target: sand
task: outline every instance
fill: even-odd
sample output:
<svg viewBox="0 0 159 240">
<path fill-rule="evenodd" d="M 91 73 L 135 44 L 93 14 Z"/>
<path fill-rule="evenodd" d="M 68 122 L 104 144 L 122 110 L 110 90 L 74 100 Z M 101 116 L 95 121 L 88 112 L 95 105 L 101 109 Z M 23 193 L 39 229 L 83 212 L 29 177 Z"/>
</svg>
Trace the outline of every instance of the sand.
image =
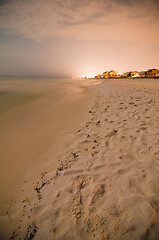
<svg viewBox="0 0 159 240">
<path fill-rule="evenodd" d="M 159 239 L 159 150 L 159 86 L 158 82 L 149 80 L 139 80 L 135 81 L 131 80 L 106 80 L 101 84 L 96 86 L 96 96 L 92 105 L 79 127 L 74 129 L 74 131 L 65 133 L 64 138 L 66 140 L 64 145 L 60 152 L 55 156 L 58 160 L 59 164 L 56 170 L 52 170 L 51 165 L 47 164 L 34 177 L 25 176 L 23 181 L 20 185 L 15 197 L 11 203 L 3 219 L 6 224 L 7 229 L 3 231 L 3 239 L 10 237 L 10 239 L 33 239 L 62 240 L 85 239 L 90 240 L 94 239 L 106 240 L 110 239 L 117 240 L 123 239 L 130 240 L 136 240 L 140 239 L 149 240 L 155 240 Z"/>
<path fill-rule="evenodd" d="M 64 144 L 65 132 L 70 131 L 81 122 L 81 120 L 88 111 L 90 102 L 93 100 L 92 88 L 90 92 L 87 86 L 97 81 L 94 80 L 90 81 L 91 83 L 80 81 L 80 82 L 67 79 L 43 79 L 21 79 L 15 80 L 0 81 L 0 160 L 1 164 L 0 173 L 0 215 L 5 214 L 16 190 L 18 185 L 23 179 L 27 171 L 30 178 L 36 175 L 45 165 L 50 164 L 49 160 L 51 157 L 51 168 L 55 170 L 58 165 L 58 161 L 55 156 L 56 152 L 61 152 L 62 145 Z M 54 161 L 52 161 L 52 154 L 54 157 Z"/>
</svg>

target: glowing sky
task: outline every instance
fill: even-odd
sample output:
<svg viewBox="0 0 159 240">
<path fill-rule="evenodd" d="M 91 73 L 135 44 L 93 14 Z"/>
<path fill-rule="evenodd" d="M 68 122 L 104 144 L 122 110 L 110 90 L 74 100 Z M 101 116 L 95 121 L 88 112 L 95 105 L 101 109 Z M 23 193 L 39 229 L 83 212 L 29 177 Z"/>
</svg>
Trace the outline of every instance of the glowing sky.
<svg viewBox="0 0 159 240">
<path fill-rule="evenodd" d="M 158 15 L 159 9 L 159 0 L 59 0 L 0 0 L 0 75 L 42 75 L 53 76 L 57 75 L 61 76 L 70 75 L 92 75 L 113 69 L 120 73 L 129 70 L 146 70 L 149 68 L 159 68 L 159 19 Z"/>
</svg>

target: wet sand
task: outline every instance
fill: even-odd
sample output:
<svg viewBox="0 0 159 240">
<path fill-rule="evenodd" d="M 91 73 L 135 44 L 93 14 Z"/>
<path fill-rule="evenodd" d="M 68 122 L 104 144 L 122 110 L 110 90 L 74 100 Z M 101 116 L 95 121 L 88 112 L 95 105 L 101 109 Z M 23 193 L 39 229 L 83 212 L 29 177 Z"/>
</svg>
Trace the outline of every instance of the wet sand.
<svg viewBox="0 0 159 240">
<path fill-rule="evenodd" d="M 50 160 L 46 160 L 46 166 L 41 167 L 39 173 L 31 176 L 28 174 L 17 190 L 17 195 L 12 202 L 7 212 L 2 218 L 8 227 L 6 236 L 10 236 L 13 239 L 53 239 L 57 240 L 70 239 L 100 239 L 104 240 L 109 239 L 131 239 L 157 240 L 159 235 L 159 190 L 158 186 L 159 178 L 159 93 L 159 85 L 157 81 L 145 80 L 124 80 L 119 82 L 118 80 L 106 80 L 95 88 L 94 101 L 90 101 L 90 107 L 87 113 L 82 117 L 80 122 L 75 127 L 73 131 L 69 131 L 63 134 L 64 146 L 56 155 L 52 154 L 52 163 L 54 158 L 59 161 L 57 168 L 52 167 Z"/>
</svg>

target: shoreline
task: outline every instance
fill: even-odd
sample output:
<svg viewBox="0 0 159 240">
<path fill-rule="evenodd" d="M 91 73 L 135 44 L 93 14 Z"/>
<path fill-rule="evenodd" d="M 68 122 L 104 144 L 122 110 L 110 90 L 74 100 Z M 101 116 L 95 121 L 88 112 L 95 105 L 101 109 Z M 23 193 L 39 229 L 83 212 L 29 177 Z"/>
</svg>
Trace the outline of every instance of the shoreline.
<svg viewBox="0 0 159 240">
<path fill-rule="evenodd" d="M 60 83 L 49 80 L 44 82 L 36 80 L 32 82 L 20 81 L 9 81 L 0 83 L 0 90 L 9 94 L 4 95 L 5 98 L 9 96 L 7 111 L 1 112 L 0 117 L 0 129 L 1 133 L 0 140 L 0 147 L 1 169 L 0 180 L 1 184 L 0 199 L 0 214 L 7 212 L 7 205 L 11 200 L 14 193 L 22 179 L 25 172 L 28 176 L 37 174 L 41 167 L 45 166 L 46 160 L 49 162 L 49 158 L 61 151 L 64 143 L 61 139 L 65 138 L 65 132 L 70 131 L 79 123 L 90 103 L 93 96 L 88 90 L 90 83 L 77 83 L 75 84 L 70 80 Z M 18 104 L 10 107 L 9 103 L 11 100 L 10 95 L 15 97 L 17 92 Z M 58 162 L 55 157 L 54 163 L 56 169 Z M 30 95 L 35 96 L 30 102 Z"/>
<path fill-rule="evenodd" d="M 30 179 L 26 179 L 19 188 L 19 193 L 12 203 L 5 216 L 6 222 L 8 222 L 9 231 L 8 235 L 14 239 L 32 239 L 31 235 L 36 239 L 53 239 L 57 240 L 68 239 L 102 239 L 106 240 L 111 239 L 152 239 L 157 240 L 159 232 L 159 220 L 158 216 L 159 210 L 159 191 L 158 186 L 159 176 L 158 172 L 159 168 L 158 126 L 159 114 L 158 108 L 159 100 L 159 88 L 154 86 L 147 85 L 145 90 L 144 80 L 141 84 L 132 84 L 128 82 L 120 83 L 114 80 L 109 80 L 99 85 L 96 98 L 91 103 L 92 107 L 89 109 L 88 114 L 84 116 L 81 124 L 75 131 L 65 133 L 65 148 L 56 157 L 59 161 L 59 165 L 56 170 L 51 168 L 51 164 L 46 168 L 39 170 L 39 176 Z"/>
</svg>

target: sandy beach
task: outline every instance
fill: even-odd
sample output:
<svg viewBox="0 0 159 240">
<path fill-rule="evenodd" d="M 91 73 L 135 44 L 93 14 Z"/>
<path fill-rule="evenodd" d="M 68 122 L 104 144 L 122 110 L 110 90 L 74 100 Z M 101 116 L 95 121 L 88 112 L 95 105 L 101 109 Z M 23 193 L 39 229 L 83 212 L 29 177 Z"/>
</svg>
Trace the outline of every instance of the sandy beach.
<svg viewBox="0 0 159 240">
<path fill-rule="evenodd" d="M 68 131 L 62 132 L 60 136 L 61 141 L 60 146 L 55 153 L 51 151 L 49 156 L 31 175 L 29 171 L 25 172 L 23 179 L 18 186 L 6 212 L 1 215 L 1 239 L 15 239 L 60 240 L 122 240 L 159 240 L 159 234 L 159 124 L 159 80 L 105 80 L 100 84 L 91 86 L 89 91 L 93 90 L 93 97 L 88 102 L 78 118 L 75 125 Z"/>
</svg>

